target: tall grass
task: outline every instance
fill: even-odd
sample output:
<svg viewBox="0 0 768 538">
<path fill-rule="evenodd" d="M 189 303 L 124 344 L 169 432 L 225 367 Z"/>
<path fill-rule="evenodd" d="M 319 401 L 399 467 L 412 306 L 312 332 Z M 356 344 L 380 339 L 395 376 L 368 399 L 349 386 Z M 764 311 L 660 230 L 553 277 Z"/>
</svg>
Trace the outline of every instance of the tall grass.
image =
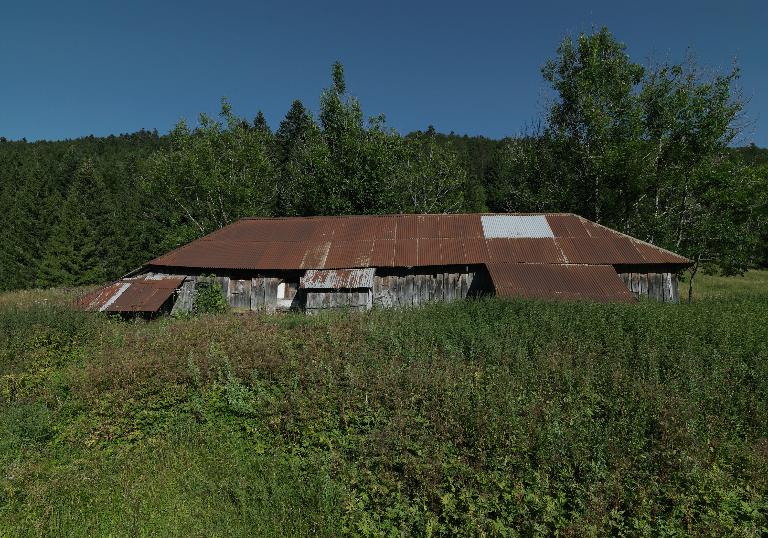
<svg viewBox="0 0 768 538">
<path fill-rule="evenodd" d="M 207 535 L 300 534 L 487 534 L 491 535 L 716 534 L 761 535 L 768 527 L 768 295 L 737 298 L 703 300 L 690 305 L 605 305 L 481 300 L 398 311 L 262 316 L 210 315 L 192 319 L 128 323 L 36 306 L 28 310 L 0 309 L 1 372 L 0 519 L 12 533 Z"/>
</svg>

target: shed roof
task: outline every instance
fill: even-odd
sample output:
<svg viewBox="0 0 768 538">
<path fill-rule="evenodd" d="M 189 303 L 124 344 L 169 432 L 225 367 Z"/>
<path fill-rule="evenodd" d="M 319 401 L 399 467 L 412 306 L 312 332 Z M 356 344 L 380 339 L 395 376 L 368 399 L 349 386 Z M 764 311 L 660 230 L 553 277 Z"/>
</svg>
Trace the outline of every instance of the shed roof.
<svg viewBox="0 0 768 538">
<path fill-rule="evenodd" d="M 635 296 L 626 287 L 611 265 L 535 264 L 496 264 L 492 263 L 487 265 L 497 295 L 503 297 L 541 298 L 552 299 L 582 299 L 600 302 L 636 302 Z"/>
<path fill-rule="evenodd" d="M 115 312 L 156 312 L 183 282 L 184 277 L 159 278 L 151 276 L 133 278 L 125 278 L 80 297 L 76 303 L 77 307 L 84 310 Z"/>
<path fill-rule="evenodd" d="M 411 215 L 263 218 L 242 219 L 206 236 L 151 260 L 148 265 L 156 267 L 172 267 L 269 270 L 343 269 L 373 267 L 406 267 L 500 263 L 523 263 L 609 265 L 639 265 L 664 264 L 685 267 L 691 262 L 686 258 L 571 214 L 514 215 L 510 214 L 448 214 L 442 215 Z"/>
</svg>

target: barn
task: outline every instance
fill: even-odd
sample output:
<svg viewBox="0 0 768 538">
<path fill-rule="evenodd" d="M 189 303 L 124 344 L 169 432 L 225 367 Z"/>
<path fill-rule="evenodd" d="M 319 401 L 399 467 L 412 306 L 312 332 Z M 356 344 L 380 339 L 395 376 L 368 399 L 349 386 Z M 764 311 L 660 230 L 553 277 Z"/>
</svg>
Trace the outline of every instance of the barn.
<svg viewBox="0 0 768 538">
<path fill-rule="evenodd" d="M 80 309 L 125 313 L 174 313 L 192 310 L 197 289 L 218 281 L 229 305 L 236 311 L 270 311 L 292 309 L 314 312 L 330 308 L 369 309 L 373 307 L 409 306 L 486 295 L 515 298 L 566 299 L 606 302 L 633 302 L 642 297 L 665 302 L 679 302 L 677 275 L 692 263 L 684 257 L 571 214 L 426 214 L 416 215 L 245 218 L 158 257 L 119 280 L 78 299 Z"/>
</svg>

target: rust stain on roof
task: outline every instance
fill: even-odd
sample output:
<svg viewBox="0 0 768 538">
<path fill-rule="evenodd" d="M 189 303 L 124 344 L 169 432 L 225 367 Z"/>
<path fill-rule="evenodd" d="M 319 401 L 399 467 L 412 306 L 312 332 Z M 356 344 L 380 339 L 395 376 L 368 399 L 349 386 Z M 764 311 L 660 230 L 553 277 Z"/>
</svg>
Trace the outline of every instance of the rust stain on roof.
<svg viewBox="0 0 768 538">
<path fill-rule="evenodd" d="M 503 297 L 537 298 L 544 299 L 577 299 L 601 302 L 636 302 L 635 298 L 627 288 L 611 265 L 535 264 L 506 264 L 492 263 L 487 265 L 497 295 Z"/>
</svg>

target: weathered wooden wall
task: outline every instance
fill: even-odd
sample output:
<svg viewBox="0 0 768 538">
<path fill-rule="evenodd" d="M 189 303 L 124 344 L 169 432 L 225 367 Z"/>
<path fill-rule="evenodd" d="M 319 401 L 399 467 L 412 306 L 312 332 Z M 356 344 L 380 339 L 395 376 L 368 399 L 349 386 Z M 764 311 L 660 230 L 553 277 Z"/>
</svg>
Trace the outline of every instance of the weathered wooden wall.
<svg viewBox="0 0 768 538">
<path fill-rule="evenodd" d="M 217 276 L 213 278 L 221 287 L 223 295 L 232 309 L 236 311 L 254 311 L 265 310 L 269 312 L 275 311 L 279 307 L 289 307 L 296 296 L 291 294 L 288 299 L 283 301 L 277 299 L 277 288 L 282 279 L 274 277 L 238 278 L 226 276 Z M 178 292 L 173 308 L 171 313 L 190 312 L 193 307 L 197 285 L 204 281 L 210 281 L 210 277 L 192 275 L 183 283 Z"/>
<path fill-rule="evenodd" d="M 461 272 L 431 273 L 404 271 L 399 274 L 376 275 L 374 279 L 373 296 L 373 305 L 385 307 L 410 306 L 439 301 L 449 301 L 465 298 L 475 291 L 476 272 Z"/>
<path fill-rule="evenodd" d="M 679 295 L 677 274 L 669 272 L 659 273 L 635 272 L 624 272 L 619 275 L 629 290 L 639 298 L 645 297 L 663 302 L 679 303 Z"/>
<path fill-rule="evenodd" d="M 307 290 L 305 306 L 307 313 L 313 313 L 323 309 L 348 308 L 356 310 L 366 310 L 371 308 L 372 304 L 372 293 L 370 289 L 356 289 L 352 290 Z"/>
</svg>

